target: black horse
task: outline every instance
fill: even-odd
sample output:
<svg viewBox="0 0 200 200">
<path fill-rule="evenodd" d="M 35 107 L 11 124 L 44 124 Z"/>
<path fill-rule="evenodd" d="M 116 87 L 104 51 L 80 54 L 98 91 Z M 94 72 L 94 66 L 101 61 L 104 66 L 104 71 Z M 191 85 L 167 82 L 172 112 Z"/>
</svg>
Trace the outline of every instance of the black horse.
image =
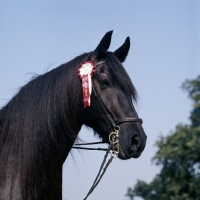
<svg viewBox="0 0 200 200">
<path fill-rule="evenodd" d="M 109 143 L 109 135 L 116 127 L 120 127 L 119 140 L 119 149 L 118 158 L 123 159 L 136 158 L 140 156 L 146 144 L 146 136 L 143 130 L 140 120 L 134 108 L 132 101 L 137 99 L 137 93 L 129 77 L 121 63 L 126 59 L 130 46 L 130 40 L 128 36 L 123 45 L 113 53 L 108 51 L 111 39 L 112 31 L 106 33 L 95 50 L 92 52 L 81 55 L 61 66 L 33 79 L 29 83 L 22 87 L 18 93 L 13 97 L 11 101 L 0 110 L 0 200 L 7 200 L 12 199 L 17 200 L 21 199 L 28 200 L 55 200 L 62 199 L 62 166 L 70 151 L 83 124 L 90 127 Z M 87 93 L 92 104 L 85 105 L 83 102 L 83 83 L 77 71 L 84 63 L 88 64 L 93 67 L 93 75 L 91 79 L 92 89 L 91 95 Z"/>
</svg>

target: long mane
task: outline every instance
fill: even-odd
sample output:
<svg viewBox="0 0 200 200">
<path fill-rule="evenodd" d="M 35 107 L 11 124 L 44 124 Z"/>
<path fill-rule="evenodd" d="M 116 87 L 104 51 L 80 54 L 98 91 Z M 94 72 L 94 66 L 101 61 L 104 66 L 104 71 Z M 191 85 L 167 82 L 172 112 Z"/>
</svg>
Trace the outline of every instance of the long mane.
<svg viewBox="0 0 200 200">
<path fill-rule="evenodd" d="M 91 59 L 95 59 L 94 53 L 85 53 L 51 71 L 37 77 L 21 88 L 19 92 L 11 99 L 9 103 L 0 110 L 0 195 L 3 195 L 3 188 L 7 187 L 7 191 L 10 195 L 11 200 L 15 191 L 15 187 L 19 185 L 21 195 L 23 199 L 44 199 L 43 196 L 38 196 L 37 191 L 41 191 L 41 195 L 49 192 L 49 188 L 54 189 L 59 187 L 59 191 L 62 189 L 59 183 L 62 178 L 62 169 L 59 168 L 63 163 L 74 142 L 75 138 L 79 131 L 81 126 L 78 116 L 78 110 L 82 103 L 81 81 L 77 76 L 77 70 L 83 62 Z M 123 67 L 113 54 L 108 52 L 106 58 L 107 63 L 113 76 L 122 86 L 130 97 L 136 100 L 137 93 L 128 75 Z M 52 199 L 60 198 L 59 193 L 55 193 L 55 195 Z M 41 185 L 48 180 L 49 185 Z M 63 149 L 68 150 L 63 153 Z"/>
<path fill-rule="evenodd" d="M 48 161 L 57 162 L 52 160 L 57 156 L 58 161 L 67 156 L 62 154 L 62 145 L 58 142 L 62 140 L 63 135 L 67 135 L 71 141 L 70 146 L 80 128 L 78 124 L 77 113 L 78 107 L 81 102 L 81 92 L 80 81 L 77 77 L 77 70 L 81 63 L 88 59 L 89 53 L 77 57 L 71 61 L 43 75 L 37 77 L 21 88 L 19 92 L 12 99 L 9 103 L 0 110 L 0 190 L 10 184 L 10 188 L 7 190 L 12 190 L 12 185 L 19 184 L 21 189 L 23 198 L 25 199 L 29 196 L 35 197 L 35 193 L 42 186 L 40 185 L 47 177 L 45 177 L 45 170 L 54 166 L 47 166 Z M 9 176 L 11 179 L 11 183 L 6 183 L 6 180 Z M 55 169 L 51 169 L 49 173 L 56 174 Z M 19 176 L 19 183 L 15 183 L 14 180 Z M 29 187 L 29 192 L 25 189 Z"/>
</svg>

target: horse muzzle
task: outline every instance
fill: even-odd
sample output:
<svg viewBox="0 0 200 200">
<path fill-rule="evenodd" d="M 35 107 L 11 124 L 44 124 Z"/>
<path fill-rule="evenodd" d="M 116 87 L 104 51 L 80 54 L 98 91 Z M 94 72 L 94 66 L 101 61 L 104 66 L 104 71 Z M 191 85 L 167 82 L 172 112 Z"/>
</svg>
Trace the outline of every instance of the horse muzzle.
<svg viewBox="0 0 200 200">
<path fill-rule="evenodd" d="M 143 131 L 142 136 L 140 136 L 137 134 L 132 134 L 127 142 L 124 141 L 123 138 L 119 137 L 119 149 L 118 158 L 123 159 L 121 160 L 126 160 L 132 158 L 139 158 L 142 153 L 145 147 L 146 143 L 146 139 L 147 137 L 145 133 Z"/>
</svg>

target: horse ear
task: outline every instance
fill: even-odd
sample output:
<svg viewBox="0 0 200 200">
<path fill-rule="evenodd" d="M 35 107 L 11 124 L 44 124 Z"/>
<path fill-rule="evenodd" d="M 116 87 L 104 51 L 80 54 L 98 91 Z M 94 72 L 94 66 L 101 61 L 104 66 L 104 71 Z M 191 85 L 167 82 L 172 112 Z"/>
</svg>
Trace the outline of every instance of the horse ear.
<svg viewBox="0 0 200 200">
<path fill-rule="evenodd" d="M 130 37 L 127 37 L 123 45 L 120 47 L 115 51 L 114 50 L 114 55 L 117 57 L 120 62 L 124 62 L 128 54 L 130 47 Z"/>
<path fill-rule="evenodd" d="M 95 52 L 97 57 L 100 58 L 104 58 L 105 56 L 105 54 L 109 47 L 111 42 L 111 38 L 113 31 L 110 31 L 106 33 L 101 40 L 98 46 L 96 47 Z"/>
</svg>

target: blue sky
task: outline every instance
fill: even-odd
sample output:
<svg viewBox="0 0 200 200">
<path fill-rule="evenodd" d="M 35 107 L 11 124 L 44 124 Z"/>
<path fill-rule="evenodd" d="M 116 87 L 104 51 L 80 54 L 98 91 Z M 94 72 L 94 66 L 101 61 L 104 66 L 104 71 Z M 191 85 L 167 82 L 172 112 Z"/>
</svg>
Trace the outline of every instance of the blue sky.
<svg viewBox="0 0 200 200">
<path fill-rule="evenodd" d="M 114 51 L 122 44 L 128 35 L 131 39 L 131 48 L 124 65 L 139 93 L 139 100 L 136 106 L 140 117 L 144 120 L 144 128 L 148 137 L 147 146 L 140 158 L 126 161 L 115 159 L 107 171 L 99 185 L 89 199 L 127 200 L 125 195 L 127 187 L 135 185 L 137 179 L 150 181 L 160 169 L 151 163 L 151 159 L 157 150 L 153 145 L 160 134 L 167 135 L 179 123 L 189 123 L 188 118 L 192 105 L 191 101 L 187 98 L 187 93 L 183 92 L 180 87 L 184 79 L 191 79 L 199 76 L 200 66 L 200 2 L 196 0 L 111 0 L 78 0 L 65 0 L 53 1 L 49 0 L 11 1 L 1 0 L 0 5 L 0 107 L 6 104 L 22 85 L 27 83 L 34 74 L 42 74 L 60 65 L 85 52 L 94 50 L 102 37 L 108 30 L 114 30 L 110 50 Z M 102 152 L 78 152 L 73 149 L 73 154 L 69 156 L 64 166 L 63 181 L 63 200 L 79 200 L 85 196 L 96 175 L 104 155 Z M 83 128 L 80 133 L 80 137 L 85 141 L 93 141 L 99 139 L 94 137 L 91 130 Z"/>
</svg>

